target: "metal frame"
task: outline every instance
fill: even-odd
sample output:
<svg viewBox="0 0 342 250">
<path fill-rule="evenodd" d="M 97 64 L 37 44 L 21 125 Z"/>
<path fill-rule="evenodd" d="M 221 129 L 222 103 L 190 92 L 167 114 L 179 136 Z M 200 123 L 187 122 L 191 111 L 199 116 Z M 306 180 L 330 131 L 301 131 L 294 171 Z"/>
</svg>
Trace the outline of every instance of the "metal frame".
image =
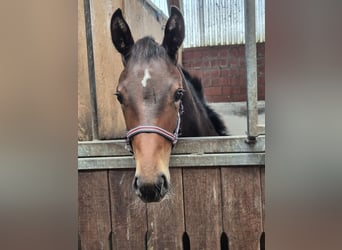
<svg viewBox="0 0 342 250">
<path fill-rule="evenodd" d="M 252 145 L 245 142 L 247 136 L 231 136 L 229 137 L 197 137 L 181 138 L 172 152 L 170 163 L 170 167 L 199 167 L 235 166 L 265 165 L 265 136 L 258 137 L 258 141 Z M 126 140 L 110 140 L 106 141 L 87 141 L 78 143 L 78 170 L 120 169 L 125 168 L 134 168 L 134 158 L 126 148 Z"/>
</svg>

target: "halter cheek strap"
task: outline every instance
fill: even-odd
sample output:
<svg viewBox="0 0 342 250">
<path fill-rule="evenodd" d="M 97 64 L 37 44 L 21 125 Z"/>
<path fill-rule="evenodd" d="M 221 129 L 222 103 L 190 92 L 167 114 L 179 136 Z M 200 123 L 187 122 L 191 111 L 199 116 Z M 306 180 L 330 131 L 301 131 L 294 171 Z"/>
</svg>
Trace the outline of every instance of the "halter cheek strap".
<svg viewBox="0 0 342 250">
<path fill-rule="evenodd" d="M 183 107 L 181 102 L 180 104 L 180 108 L 178 114 L 176 127 L 173 133 L 170 132 L 160 127 L 151 125 L 141 125 L 134 128 L 128 131 L 126 136 L 127 144 L 130 148 L 130 151 L 133 153 L 131 142 L 134 136 L 141 133 L 155 133 L 163 137 L 171 142 L 173 147 L 176 143 L 177 143 L 179 134 L 181 119 L 181 115 L 183 112 Z"/>
</svg>

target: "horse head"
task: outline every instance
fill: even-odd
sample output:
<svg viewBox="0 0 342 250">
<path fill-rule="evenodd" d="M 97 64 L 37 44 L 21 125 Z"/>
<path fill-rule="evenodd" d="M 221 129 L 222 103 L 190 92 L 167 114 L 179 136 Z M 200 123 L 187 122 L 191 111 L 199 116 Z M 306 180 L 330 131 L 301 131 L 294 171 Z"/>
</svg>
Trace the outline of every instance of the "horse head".
<svg viewBox="0 0 342 250">
<path fill-rule="evenodd" d="M 170 16 L 166 24 L 162 45 L 157 44 L 152 37 L 145 37 L 135 42 L 131 34 L 129 26 L 123 17 L 120 9 L 116 10 L 111 19 L 111 34 L 113 43 L 116 49 L 122 56 L 124 68 L 119 78 L 116 95 L 121 105 L 128 133 L 127 138 L 132 149 L 136 164 L 136 171 L 132 186 L 135 193 L 145 202 L 156 202 L 161 200 L 170 189 L 170 180 L 169 163 L 172 147 L 177 141 L 182 105 L 183 85 L 182 76 L 177 66 L 177 52 L 184 39 L 184 20 L 178 8 L 172 7 Z"/>
</svg>

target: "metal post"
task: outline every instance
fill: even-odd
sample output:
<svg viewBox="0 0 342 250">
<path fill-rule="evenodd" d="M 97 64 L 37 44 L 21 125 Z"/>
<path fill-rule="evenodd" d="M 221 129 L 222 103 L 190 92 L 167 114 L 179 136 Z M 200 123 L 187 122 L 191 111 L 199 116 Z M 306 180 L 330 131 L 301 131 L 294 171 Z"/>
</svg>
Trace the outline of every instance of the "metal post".
<svg viewBox="0 0 342 250">
<path fill-rule="evenodd" d="M 258 123 L 257 97 L 257 73 L 256 50 L 256 39 L 255 16 L 255 0 L 245 0 L 245 7 L 244 5 L 245 13 L 245 47 L 246 69 L 247 91 L 247 128 L 248 142 L 255 142 L 258 131 L 257 123 Z"/>
<path fill-rule="evenodd" d="M 95 70 L 94 61 L 93 41 L 92 32 L 91 20 L 90 1 L 88 0 L 84 0 L 84 7 L 85 23 L 86 33 L 87 49 L 88 63 L 89 83 L 89 87 L 91 100 L 90 100 L 92 116 L 92 139 L 94 140 L 98 140 L 99 138 L 97 107 L 96 86 Z"/>
</svg>

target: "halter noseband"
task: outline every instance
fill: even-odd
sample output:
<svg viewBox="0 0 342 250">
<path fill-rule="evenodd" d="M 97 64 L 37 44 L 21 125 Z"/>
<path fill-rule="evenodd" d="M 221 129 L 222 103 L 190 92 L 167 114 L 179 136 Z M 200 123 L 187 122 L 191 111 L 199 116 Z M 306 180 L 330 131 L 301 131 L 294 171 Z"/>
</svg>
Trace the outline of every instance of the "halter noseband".
<svg viewBox="0 0 342 250">
<path fill-rule="evenodd" d="M 180 103 L 180 107 L 178 113 L 176 127 L 173 133 L 170 132 L 160 127 L 152 125 L 141 125 L 134 128 L 128 131 L 126 136 L 127 144 L 130 148 L 131 153 L 133 153 L 133 149 L 131 143 L 133 137 L 141 133 L 154 133 L 159 135 L 163 137 L 171 142 L 173 147 L 176 143 L 177 143 L 180 129 L 181 117 L 182 112 L 183 114 L 183 106 L 181 102 Z"/>
</svg>

